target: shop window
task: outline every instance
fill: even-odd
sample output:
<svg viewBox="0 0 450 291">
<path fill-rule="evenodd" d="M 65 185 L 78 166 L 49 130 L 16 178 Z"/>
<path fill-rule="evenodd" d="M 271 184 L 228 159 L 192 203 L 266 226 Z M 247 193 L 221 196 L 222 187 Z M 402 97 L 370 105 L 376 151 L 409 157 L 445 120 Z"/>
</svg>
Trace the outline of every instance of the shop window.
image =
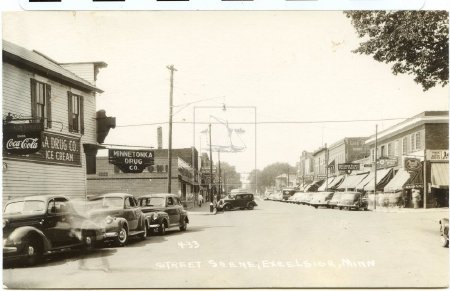
<svg viewBox="0 0 450 291">
<path fill-rule="evenodd" d="M 51 128 L 51 85 L 47 84 L 34 80 L 36 79 L 31 79 L 31 114 L 33 118 L 37 118 L 43 122 L 45 127 Z"/>
<path fill-rule="evenodd" d="M 84 107 L 83 96 L 76 95 L 71 92 L 68 92 L 68 121 L 69 131 L 72 132 L 78 132 L 82 134 L 84 134 Z"/>
</svg>

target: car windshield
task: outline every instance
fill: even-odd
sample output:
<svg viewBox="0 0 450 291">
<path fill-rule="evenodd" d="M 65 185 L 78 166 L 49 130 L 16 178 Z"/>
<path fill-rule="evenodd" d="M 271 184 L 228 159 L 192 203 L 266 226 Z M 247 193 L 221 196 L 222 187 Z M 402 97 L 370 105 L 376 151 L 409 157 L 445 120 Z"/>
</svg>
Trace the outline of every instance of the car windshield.
<svg viewBox="0 0 450 291">
<path fill-rule="evenodd" d="M 4 210 L 4 214 L 26 214 L 44 212 L 45 210 L 45 203 L 44 201 L 36 200 L 26 200 L 28 201 L 24 201 L 12 202 L 8 204 L 7 204 Z"/>
<path fill-rule="evenodd" d="M 123 198 L 119 197 L 100 197 L 102 198 L 98 198 L 91 200 L 93 201 L 92 208 L 107 208 L 111 207 L 112 208 L 120 208 L 124 206 Z"/>
<path fill-rule="evenodd" d="M 145 198 L 141 198 L 140 201 L 140 206 L 151 206 L 164 207 L 165 197 L 147 197 Z"/>
</svg>

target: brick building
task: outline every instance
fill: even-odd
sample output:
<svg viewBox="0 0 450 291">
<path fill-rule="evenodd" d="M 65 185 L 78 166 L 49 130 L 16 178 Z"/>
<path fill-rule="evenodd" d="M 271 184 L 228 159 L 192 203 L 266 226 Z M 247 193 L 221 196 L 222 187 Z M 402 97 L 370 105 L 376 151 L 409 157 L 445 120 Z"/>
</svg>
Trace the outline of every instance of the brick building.
<svg viewBox="0 0 450 291">
<path fill-rule="evenodd" d="M 154 165 L 146 167 L 142 173 L 124 173 L 116 166 L 110 163 L 108 157 L 97 157 L 97 170 L 95 174 L 91 174 L 87 176 L 87 186 L 89 195 L 93 195 L 111 192 L 122 192 L 129 193 L 138 196 L 145 194 L 160 193 L 167 193 L 168 153 L 167 149 L 154 149 Z M 173 194 L 179 194 L 182 200 L 186 200 L 190 194 L 198 191 L 198 171 L 191 164 L 198 165 L 198 155 L 196 149 L 188 148 L 182 149 L 173 149 L 172 158 L 172 166 L 171 189 Z"/>
<path fill-rule="evenodd" d="M 403 176 L 403 178 L 396 178 L 393 183 L 385 185 L 386 190 L 393 191 L 403 191 L 407 201 L 411 201 L 411 189 L 415 188 L 421 191 L 422 200 L 426 207 L 442 206 L 448 206 L 448 141 L 449 137 L 448 132 L 448 111 L 425 111 L 389 128 L 378 133 L 377 142 L 377 148 L 375 149 L 375 136 L 369 137 L 365 144 L 370 147 L 370 161 L 376 164 L 378 170 L 391 168 L 394 174 L 398 174 Z M 377 151 L 377 159 L 375 162 L 375 150 Z M 411 175 L 402 175 L 406 171 Z M 413 169 L 411 165 L 417 165 Z"/>
</svg>

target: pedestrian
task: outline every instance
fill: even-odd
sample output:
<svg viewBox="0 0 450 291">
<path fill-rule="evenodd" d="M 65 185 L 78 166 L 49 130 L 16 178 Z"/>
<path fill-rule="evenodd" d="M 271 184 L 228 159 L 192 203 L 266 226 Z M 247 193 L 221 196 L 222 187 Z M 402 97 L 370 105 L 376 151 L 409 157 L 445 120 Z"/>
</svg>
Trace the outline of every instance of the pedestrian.
<svg viewBox="0 0 450 291">
<path fill-rule="evenodd" d="M 198 197 L 198 203 L 199 207 L 201 207 L 203 203 L 203 198 L 202 194 L 199 194 Z"/>
</svg>

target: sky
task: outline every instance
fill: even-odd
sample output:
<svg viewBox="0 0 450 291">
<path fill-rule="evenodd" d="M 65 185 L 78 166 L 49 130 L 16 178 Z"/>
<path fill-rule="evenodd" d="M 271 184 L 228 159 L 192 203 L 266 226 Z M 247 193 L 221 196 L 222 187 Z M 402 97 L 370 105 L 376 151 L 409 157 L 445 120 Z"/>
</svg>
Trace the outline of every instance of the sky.
<svg viewBox="0 0 450 291">
<path fill-rule="evenodd" d="M 30 49 L 35 49 L 62 63 L 71 62 L 104 61 L 109 65 L 98 74 L 97 86 L 105 92 L 97 96 L 97 108 L 106 110 L 107 115 L 117 117 L 117 127 L 110 132 L 104 143 L 152 147 L 157 147 L 157 127 L 162 125 L 164 146 L 167 147 L 168 133 L 170 72 L 167 65 L 175 65 L 173 99 L 174 105 L 173 148 L 194 146 L 206 153 L 208 135 L 203 133 L 212 122 L 212 145 L 230 146 L 228 131 L 232 133 L 233 145 L 241 151 L 232 153 L 221 152 L 221 160 L 236 166 L 238 171 L 245 173 L 257 168 L 261 169 L 274 162 L 287 162 L 294 166 L 303 150 L 314 151 L 325 144 L 329 145 L 345 137 L 373 135 L 376 123 L 381 130 L 401 121 L 341 122 L 318 122 L 325 121 L 374 120 L 410 117 L 426 110 L 448 110 L 449 87 L 435 87 L 426 92 L 407 75 L 393 75 L 389 65 L 377 62 L 369 56 L 351 53 L 360 42 L 350 21 L 341 11 L 195 11 L 59 12 L 4 12 L 2 16 L 3 39 Z M 217 159 L 218 153 L 213 153 L 213 160 Z M 255 117 L 259 124 L 254 125 Z"/>
</svg>

